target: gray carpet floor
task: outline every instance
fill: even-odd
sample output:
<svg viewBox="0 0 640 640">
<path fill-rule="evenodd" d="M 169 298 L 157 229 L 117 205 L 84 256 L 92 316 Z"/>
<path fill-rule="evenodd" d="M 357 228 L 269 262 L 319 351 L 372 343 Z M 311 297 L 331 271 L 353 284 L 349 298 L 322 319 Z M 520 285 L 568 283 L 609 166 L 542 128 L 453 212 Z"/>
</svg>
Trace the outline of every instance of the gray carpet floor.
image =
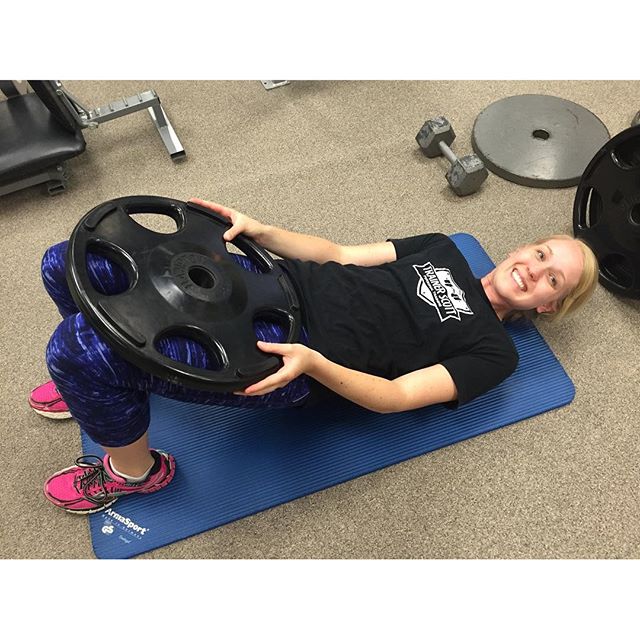
<svg viewBox="0 0 640 640">
<path fill-rule="evenodd" d="M 257 81 L 68 81 L 64 86 L 91 108 L 151 87 L 157 91 L 189 158 L 180 164 L 172 163 L 146 111 L 130 115 L 85 132 L 87 151 L 69 163 L 71 182 L 65 194 L 47 198 L 37 186 L 0 198 L 0 279 L 4 304 L 0 307 L 3 411 L 0 456 L 0 557 L 5 558 L 93 558 L 87 520 L 58 511 L 42 497 L 41 484 L 50 473 L 71 464 L 80 452 L 79 430 L 74 421 L 50 422 L 31 411 L 26 402 L 31 389 L 48 378 L 44 357 L 45 346 L 60 317 L 42 287 L 39 271 L 41 256 L 49 245 L 67 238 L 81 215 L 103 200 L 130 194 L 156 194 L 182 199 L 197 196 L 225 203 L 268 223 L 346 243 L 363 243 L 431 231 L 472 233 L 497 263 L 517 244 L 547 233 L 571 233 L 575 189 L 530 189 L 491 175 L 479 192 L 462 199 L 452 194 L 445 181 L 446 160 L 423 158 L 413 139 L 426 118 L 444 114 L 458 132 L 454 150 L 468 154 L 472 129 L 477 113 L 499 98 L 524 93 L 552 94 L 578 103 L 597 114 L 613 135 L 627 127 L 639 107 L 640 81 L 419 81 L 360 82 L 298 81 L 269 92 Z M 153 558 L 640 558 L 638 358 L 640 304 L 599 287 L 587 311 L 560 324 L 539 323 L 539 329 L 574 382 L 577 396 L 568 406 L 351 481 L 146 554 Z"/>
</svg>

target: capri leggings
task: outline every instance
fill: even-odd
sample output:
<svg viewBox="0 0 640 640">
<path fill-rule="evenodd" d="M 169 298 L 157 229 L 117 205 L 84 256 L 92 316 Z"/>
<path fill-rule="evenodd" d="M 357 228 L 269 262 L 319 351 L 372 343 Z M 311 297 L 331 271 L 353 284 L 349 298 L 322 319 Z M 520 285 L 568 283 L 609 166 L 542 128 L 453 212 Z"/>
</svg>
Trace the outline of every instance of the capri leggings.
<svg viewBox="0 0 640 640">
<path fill-rule="evenodd" d="M 51 376 L 74 418 L 93 441 L 107 447 L 125 446 L 138 440 L 148 429 L 150 416 L 149 397 L 151 393 L 186 402 L 251 408 L 264 407 L 279 408 L 302 405 L 309 393 L 309 380 L 305 375 L 300 376 L 284 387 L 262 396 L 246 397 L 191 389 L 162 380 L 142 370 L 120 357 L 93 329 L 74 303 L 66 282 L 65 265 L 67 241 L 49 248 L 42 259 L 42 276 L 45 287 L 64 319 L 50 338 L 46 352 L 46 362 Z M 127 275 L 119 266 L 97 254 L 89 254 L 87 262 L 92 285 L 102 294 L 116 294 L 128 289 Z M 186 338 L 172 337 L 158 342 L 158 350 L 168 357 L 198 368 L 216 368 L 205 348 Z M 275 324 L 256 321 L 254 325 L 256 338 L 268 342 L 280 342 L 285 340 L 284 330 Z M 257 272 L 256 268 L 246 257 L 233 255 L 244 267 Z M 308 343 L 307 332 L 303 329 L 300 342 Z"/>
</svg>

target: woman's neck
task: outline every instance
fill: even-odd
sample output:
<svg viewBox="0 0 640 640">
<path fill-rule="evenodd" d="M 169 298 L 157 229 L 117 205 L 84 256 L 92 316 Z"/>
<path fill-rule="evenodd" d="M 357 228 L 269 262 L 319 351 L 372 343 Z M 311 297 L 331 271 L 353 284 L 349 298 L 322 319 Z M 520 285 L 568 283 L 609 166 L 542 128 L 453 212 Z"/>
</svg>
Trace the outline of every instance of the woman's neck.
<svg viewBox="0 0 640 640">
<path fill-rule="evenodd" d="M 499 319 L 502 321 L 507 314 L 512 309 L 507 305 L 506 305 L 495 289 L 493 284 L 493 280 L 495 269 L 483 277 L 480 281 L 483 287 L 486 296 Z"/>
</svg>

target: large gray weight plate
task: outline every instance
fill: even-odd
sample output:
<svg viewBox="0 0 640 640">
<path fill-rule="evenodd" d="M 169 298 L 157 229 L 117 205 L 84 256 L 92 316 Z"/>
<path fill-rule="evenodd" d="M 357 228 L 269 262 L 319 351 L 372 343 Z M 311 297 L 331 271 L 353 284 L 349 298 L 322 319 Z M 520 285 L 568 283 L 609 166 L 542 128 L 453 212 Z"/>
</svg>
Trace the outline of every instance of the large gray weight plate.
<svg viewBox="0 0 640 640">
<path fill-rule="evenodd" d="M 557 188 L 577 185 L 585 169 L 595 154 L 610 138 L 609 132 L 600 119 L 587 109 L 573 102 L 558 97 L 543 95 L 520 95 L 505 98 L 491 104 L 478 115 L 473 128 L 472 143 L 475 152 L 493 173 L 510 181 L 527 186 L 546 188 Z"/>
</svg>

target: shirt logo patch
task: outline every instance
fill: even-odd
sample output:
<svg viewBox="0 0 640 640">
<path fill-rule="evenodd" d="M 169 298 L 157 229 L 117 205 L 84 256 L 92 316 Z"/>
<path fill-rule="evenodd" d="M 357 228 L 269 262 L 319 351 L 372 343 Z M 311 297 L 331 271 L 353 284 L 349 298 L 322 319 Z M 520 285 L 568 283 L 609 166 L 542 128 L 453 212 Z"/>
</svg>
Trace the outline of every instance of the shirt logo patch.
<svg viewBox="0 0 640 640">
<path fill-rule="evenodd" d="M 448 268 L 436 268 L 429 262 L 423 265 L 412 265 L 418 275 L 417 296 L 436 309 L 442 322 L 452 318 L 460 321 L 460 314 L 474 315 L 466 301 L 466 294 L 457 284 Z"/>
</svg>

